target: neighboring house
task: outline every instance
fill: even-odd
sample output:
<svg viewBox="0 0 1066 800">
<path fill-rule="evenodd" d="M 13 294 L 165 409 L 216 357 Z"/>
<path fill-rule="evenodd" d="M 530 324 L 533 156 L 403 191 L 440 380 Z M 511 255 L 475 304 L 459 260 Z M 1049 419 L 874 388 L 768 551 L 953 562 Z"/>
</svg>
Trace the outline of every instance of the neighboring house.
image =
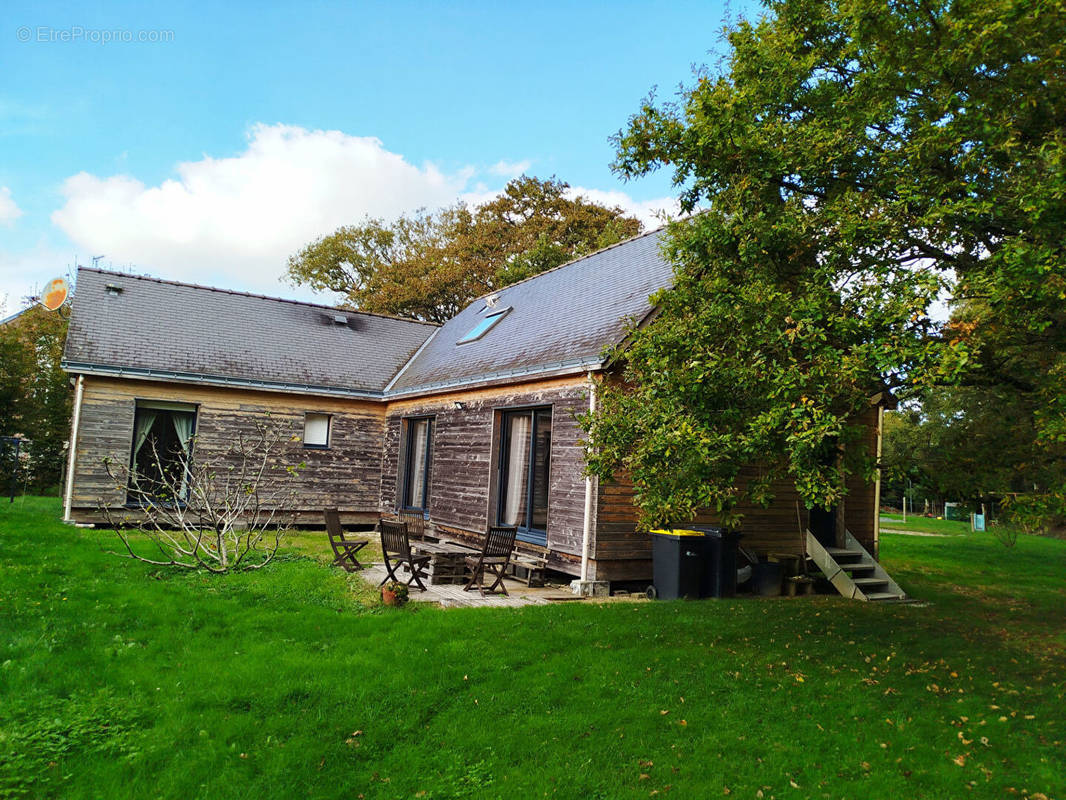
<svg viewBox="0 0 1066 800">
<path fill-rule="evenodd" d="M 589 255 L 476 300 L 442 326 L 365 313 L 83 268 L 79 274 L 63 367 L 77 377 L 72 455 L 66 497 L 66 517 L 79 522 L 100 522 L 100 504 L 124 505 L 126 490 L 107 477 L 103 459 L 136 465 L 146 438 L 196 449 L 193 455 L 219 453 L 233 437 L 267 415 L 292 429 L 291 461 L 301 462 L 299 511 L 307 521 L 319 521 L 322 507 L 338 506 L 347 522 L 371 524 L 383 513 L 422 509 L 440 530 L 459 538 L 478 538 L 488 524 L 517 524 L 521 541 L 544 552 L 552 569 L 593 580 L 645 580 L 651 576 L 650 543 L 636 528 L 632 486 L 623 480 L 604 484 L 586 476 L 578 415 L 590 410 L 596 381 L 613 379 L 603 354 L 653 311 L 649 296 L 672 281 L 672 268 L 660 255 L 660 230 Z M 782 484 L 771 509 L 746 508 L 745 542 L 760 552 L 796 552 L 800 538 L 799 508 L 795 490 Z M 846 507 L 849 530 L 869 549 L 877 549 L 876 485 L 854 483 Z M 870 407 L 870 444 L 879 438 L 878 408 Z"/>
<path fill-rule="evenodd" d="M 6 325 L 14 322 L 34 306 L 29 306 L 13 314 L 0 319 L 0 326 Z"/>
</svg>

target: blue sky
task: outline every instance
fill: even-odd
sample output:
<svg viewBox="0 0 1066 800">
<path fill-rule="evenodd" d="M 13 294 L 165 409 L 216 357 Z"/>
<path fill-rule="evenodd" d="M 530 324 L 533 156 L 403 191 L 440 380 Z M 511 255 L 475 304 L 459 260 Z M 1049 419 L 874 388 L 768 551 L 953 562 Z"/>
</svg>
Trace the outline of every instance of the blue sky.
<svg viewBox="0 0 1066 800">
<path fill-rule="evenodd" d="M 391 3 L 133 4 L 6 4 L 0 25 L 0 275 L 0 294 L 14 311 L 21 296 L 74 263 L 104 253 L 103 263 L 165 277 L 292 296 L 307 296 L 278 282 L 286 257 L 302 244 L 346 222 L 490 196 L 515 174 L 556 175 L 594 198 L 618 202 L 646 217 L 671 201 L 668 173 L 623 185 L 610 171 L 610 135 L 619 129 L 654 85 L 664 97 L 690 78 L 693 64 L 717 64 L 724 50 L 721 32 L 725 20 L 754 12 L 750 3 L 538 3 Z M 162 41 L 120 41 L 144 36 Z"/>
</svg>

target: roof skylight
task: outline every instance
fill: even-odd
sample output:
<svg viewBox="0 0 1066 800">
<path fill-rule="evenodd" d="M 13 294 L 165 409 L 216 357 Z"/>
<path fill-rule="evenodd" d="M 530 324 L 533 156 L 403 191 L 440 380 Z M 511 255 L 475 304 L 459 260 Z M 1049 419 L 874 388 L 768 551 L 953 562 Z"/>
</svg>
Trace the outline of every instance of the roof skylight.
<svg viewBox="0 0 1066 800">
<path fill-rule="evenodd" d="M 481 338 L 491 330 L 512 308 L 509 307 L 496 311 L 479 320 L 477 324 L 461 338 L 458 340 L 457 344 L 463 344 L 472 342 Z"/>
</svg>

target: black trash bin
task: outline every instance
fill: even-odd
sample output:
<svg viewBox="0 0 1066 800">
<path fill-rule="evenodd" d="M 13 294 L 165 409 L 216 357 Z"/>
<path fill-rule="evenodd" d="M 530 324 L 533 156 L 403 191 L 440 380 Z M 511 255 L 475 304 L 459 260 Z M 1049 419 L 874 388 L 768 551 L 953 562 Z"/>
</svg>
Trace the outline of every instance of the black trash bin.
<svg viewBox="0 0 1066 800">
<path fill-rule="evenodd" d="M 652 538 L 653 572 L 653 587 L 649 591 L 649 596 L 661 599 L 698 598 L 703 596 L 706 569 L 705 548 L 706 538 L 702 532 L 691 530 L 655 530 L 650 533 Z"/>
<path fill-rule="evenodd" d="M 703 533 L 705 540 L 705 567 L 703 583 L 701 589 L 701 597 L 727 598 L 736 596 L 737 560 L 738 544 L 741 533 L 720 527 L 693 525 L 692 529 Z"/>
</svg>

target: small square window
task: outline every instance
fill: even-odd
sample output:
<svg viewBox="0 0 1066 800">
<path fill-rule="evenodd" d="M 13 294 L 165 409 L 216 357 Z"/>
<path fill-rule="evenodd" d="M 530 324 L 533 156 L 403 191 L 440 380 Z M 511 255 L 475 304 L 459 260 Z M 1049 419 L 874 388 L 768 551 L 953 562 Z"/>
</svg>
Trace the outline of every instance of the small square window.
<svg viewBox="0 0 1066 800">
<path fill-rule="evenodd" d="M 303 442 L 305 447 L 316 448 L 328 448 L 329 444 L 331 421 L 331 415 L 327 414 L 309 412 L 305 415 L 304 434 Z"/>
</svg>

